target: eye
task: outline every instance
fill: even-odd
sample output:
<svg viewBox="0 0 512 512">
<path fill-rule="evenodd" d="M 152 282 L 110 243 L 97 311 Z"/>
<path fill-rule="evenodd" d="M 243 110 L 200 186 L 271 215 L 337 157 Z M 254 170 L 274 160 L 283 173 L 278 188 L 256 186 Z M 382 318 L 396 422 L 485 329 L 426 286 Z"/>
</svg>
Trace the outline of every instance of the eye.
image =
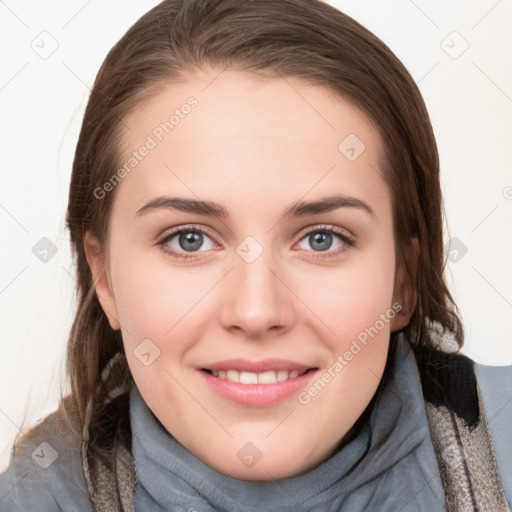
<svg viewBox="0 0 512 512">
<path fill-rule="evenodd" d="M 200 248 L 207 250 L 214 248 L 215 244 L 205 229 L 189 226 L 185 226 L 166 234 L 164 238 L 157 243 L 163 251 L 172 255 L 178 258 L 186 259 L 195 257 L 191 253 L 201 252 Z M 205 240 L 209 241 L 205 246 Z"/>
<path fill-rule="evenodd" d="M 206 229 L 192 226 L 184 226 L 167 233 L 157 244 L 166 253 L 172 256 L 183 260 L 196 258 L 194 253 L 206 251 L 215 248 L 216 245 Z M 355 245 L 355 240 L 350 236 L 333 226 L 322 225 L 311 228 L 304 234 L 300 240 L 299 245 L 304 241 L 308 243 L 312 249 L 305 249 L 309 252 L 313 252 L 313 258 L 325 258 L 339 255 Z M 335 246 L 333 251 L 333 241 Z"/>
<path fill-rule="evenodd" d="M 306 241 L 310 246 L 312 251 L 315 252 L 314 257 L 327 257 L 336 256 L 354 246 L 355 242 L 352 237 L 332 226 L 316 226 L 307 232 L 301 239 L 301 242 Z M 325 252 L 327 254 L 317 254 Z M 333 242 L 336 247 L 333 248 Z"/>
</svg>

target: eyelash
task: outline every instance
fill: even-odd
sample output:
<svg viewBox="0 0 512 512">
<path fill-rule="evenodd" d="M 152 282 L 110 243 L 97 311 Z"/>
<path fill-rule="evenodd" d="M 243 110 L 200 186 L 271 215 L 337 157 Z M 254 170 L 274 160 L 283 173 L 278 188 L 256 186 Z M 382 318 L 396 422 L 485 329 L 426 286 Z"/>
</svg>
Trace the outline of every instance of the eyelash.
<svg viewBox="0 0 512 512">
<path fill-rule="evenodd" d="M 309 251 L 313 253 L 313 258 L 324 258 L 334 257 L 347 250 L 347 247 L 351 248 L 355 246 L 355 239 L 343 233 L 333 226 L 325 225 L 318 225 L 303 233 L 299 241 L 301 241 L 310 234 L 319 232 L 323 233 L 334 234 L 340 238 L 346 246 L 333 251 L 325 251 L 325 256 L 322 254 L 324 251 Z M 195 232 L 206 235 L 213 239 L 212 234 L 206 229 L 193 226 L 184 226 L 165 235 L 156 245 L 160 247 L 164 252 L 182 260 L 195 259 L 194 253 L 181 253 L 169 248 L 170 247 L 166 244 L 177 235 L 182 233 Z"/>
</svg>

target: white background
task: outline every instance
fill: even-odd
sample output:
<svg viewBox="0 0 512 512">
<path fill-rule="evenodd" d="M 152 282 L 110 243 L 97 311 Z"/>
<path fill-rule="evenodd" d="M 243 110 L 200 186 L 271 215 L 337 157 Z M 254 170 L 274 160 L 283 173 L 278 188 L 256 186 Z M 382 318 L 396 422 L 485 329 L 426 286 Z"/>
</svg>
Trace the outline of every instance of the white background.
<svg viewBox="0 0 512 512">
<path fill-rule="evenodd" d="M 64 372 L 63 357 L 75 306 L 74 293 L 75 280 L 65 223 L 68 190 L 73 154 L 90 87 L 107 52 L 134 21 L 159 2 L 146 0 L 129 1 L 69 0 L 43 2 L 7 0 L 0 2 L 0 139 L 1 143 L 0 230 L 0 323 L 1 327 L 0 388 L 0 471 L 6 466 L 9 447 L 24 417 L 26 429 L 56 407 Z M 445 238 L 456 237 L 467 247 L 467 253 L 448 265 L 448 277 L 465 324 L 467 340 L 462 352 L 480 363 L 496 365 L 512 364 L 512 274 L 509 267 L 512 260 L 512 2 L 508 0 L 456 0 L 450 2 L 418 0 L 364 1 L 329 1 L 375 33 L 397 54 L 418 84 L 430 113 L 439 148 L 446 208 L 450 232 Z M 35 257 L 31 248 L 43 237 L 47 237 L 58 247 L 58 253 L 45 264 Z M 54 54 L 42 59 L 34 49 L 51 49 L 56 46 Z M 464 39 L 469 46 L 458 58 L 452 58 L 464 48 Z"/>
</svg>

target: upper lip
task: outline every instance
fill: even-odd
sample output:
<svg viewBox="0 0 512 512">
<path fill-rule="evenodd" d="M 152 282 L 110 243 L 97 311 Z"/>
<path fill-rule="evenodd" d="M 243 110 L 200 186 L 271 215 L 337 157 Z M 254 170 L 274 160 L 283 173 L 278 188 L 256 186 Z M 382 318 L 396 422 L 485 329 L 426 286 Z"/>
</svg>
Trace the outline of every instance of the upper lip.
<svg viewBox="0 0 512 512">
<path fill-rule="evenodd" d="M 212 370 L 231 370 L 244 371 L 256 373 L 260 373 L 272 370 L 285 370 L 289 371 L 298 370 L 296 371 L 306 370 L 314 367 L 309 365 L 289 360 L 272 358 L 258 361 L 252 361 L 244 359 L 231 359 L 214 362 L 201 367 L 201 369 Z"/>
</svg>

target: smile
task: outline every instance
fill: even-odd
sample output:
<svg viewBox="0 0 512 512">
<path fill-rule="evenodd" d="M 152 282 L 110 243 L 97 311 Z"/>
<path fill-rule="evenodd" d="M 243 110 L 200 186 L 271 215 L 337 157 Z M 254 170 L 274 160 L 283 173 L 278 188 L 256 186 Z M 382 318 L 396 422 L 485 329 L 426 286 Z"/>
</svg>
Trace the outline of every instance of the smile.
<svg viewBox="0 0 512 512">
<path fill-rule="evenodd" d="M 274 405 L 297 394 L 306 387 L 312 378 L 318 371 L 318 367 L 313 368 L 300 364 L 287 361 L 269 360 L 262 362 L 250 362 L 238 360 L 231 360 L 208 365 L 214 368 L 198 368 L 199 373 L 211 390 L 222 398 L 240 405 L 254 407 L 265 407 Z"/>
<path fill-rule="evenodd" d="M 302 371 L 294 370 L 290 371 L 286 370 L 271 370 L 259 373 L 244 371 L 240 371 L 233 369 L 227 370 L 207 370 L 215 377 L 237 383 L 246 384 L 273 384 L 295 378 L 306 373 L 309 369 L 301 370 Z"/>
</svg>

